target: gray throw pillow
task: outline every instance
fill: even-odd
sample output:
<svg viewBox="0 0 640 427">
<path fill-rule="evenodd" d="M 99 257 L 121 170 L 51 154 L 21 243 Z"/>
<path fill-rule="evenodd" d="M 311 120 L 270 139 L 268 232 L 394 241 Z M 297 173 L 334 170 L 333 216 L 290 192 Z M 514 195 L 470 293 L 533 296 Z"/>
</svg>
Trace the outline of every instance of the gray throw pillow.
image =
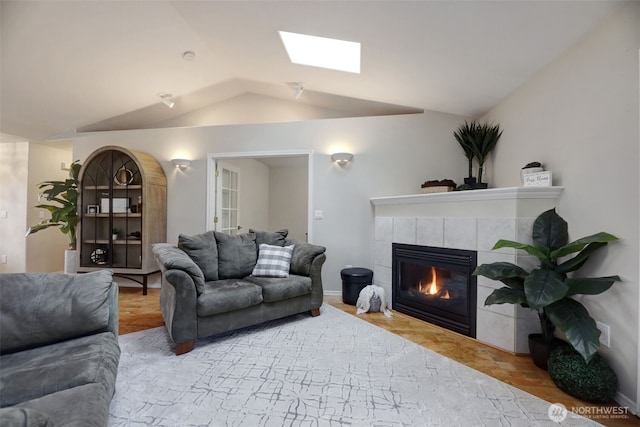
<svg viewBox="0 0 640 427">
<path fill-rule="evenodd" d="M 288 229 L 282 229 L 274 232 L 258 231 L 251 229 L 250 228 L 249 233 L 254 233 L 256 236 L 256 244 L 259 251 L 259 245 L 264 244 L 275 246 L 284 246 L 285 241 L 288 235 Z"/>
<path fill-rule="evenodd" d="M 219 279 L 243 278 L 249 276 L 252 272 L 257 260 L 256 235 L 252 233 L 233 236 L 218 232 L 214 232 L 218 250 L 218 271 Z"/>
<path fill-rule="evenodd" d="M 208 231 L 204 233 L 192 236 L 180 234 L 179 237 L 178 247 L 188 254 L 190 257 L 202 271 L 206 281 L 214 281 L 219 279 L 218 260 L 218 250 L 214 231 Z"/>
</svg>

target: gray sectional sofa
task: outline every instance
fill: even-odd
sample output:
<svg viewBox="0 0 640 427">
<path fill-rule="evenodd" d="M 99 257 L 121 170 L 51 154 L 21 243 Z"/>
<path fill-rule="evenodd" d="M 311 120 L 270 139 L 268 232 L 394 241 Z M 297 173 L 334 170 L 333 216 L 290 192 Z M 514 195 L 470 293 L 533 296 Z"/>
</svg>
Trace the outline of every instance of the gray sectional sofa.
<svg viewBox="0 0 640 427">
<path fill-rule="evenodd" d="M 178 247 L 167 243 L 155 244 L 153 250 L 162 272 L 162 284 L 160 300 L 162 315 L 170 336 L 176 345 L 175 351 L 177 355 L 191 351 L 196 339 L 308 311 L 313 316 L 318 315 L 323 299 L 321 270 L 326 258 L 324 247 L 287 239 L 288 230 L 281 230 L 273 233 L 250 230 L 249 233 L 233 236 L 213 231 L 193 236 L 179 235 Z"/>
<path fill-rule="evenodd" d="M 118 340 L 117 286 L 112 280 L 112 271 L 106 270 L 80 275 L 45 273 L 0 274 L 0 426 L 107 426 L 110 402 L 114 394 L 120 351 Z"/>
</svg>

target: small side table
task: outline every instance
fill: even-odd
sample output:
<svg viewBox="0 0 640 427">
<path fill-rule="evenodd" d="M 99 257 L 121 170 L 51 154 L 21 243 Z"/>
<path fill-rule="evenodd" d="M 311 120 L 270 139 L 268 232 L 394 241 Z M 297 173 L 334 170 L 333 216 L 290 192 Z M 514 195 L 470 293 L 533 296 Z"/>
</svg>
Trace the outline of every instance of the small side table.
<svg viewBox="0 0 640 427">
<path fill-rule="evenodd" d="M 364 268 L 348 268 L 341 270 L 342 286 L 342 299 L 345 304 L 356 305 L 360 293 L 364 287 L 372 284 L 373 272 L 372 270 Z"/>
</svg>

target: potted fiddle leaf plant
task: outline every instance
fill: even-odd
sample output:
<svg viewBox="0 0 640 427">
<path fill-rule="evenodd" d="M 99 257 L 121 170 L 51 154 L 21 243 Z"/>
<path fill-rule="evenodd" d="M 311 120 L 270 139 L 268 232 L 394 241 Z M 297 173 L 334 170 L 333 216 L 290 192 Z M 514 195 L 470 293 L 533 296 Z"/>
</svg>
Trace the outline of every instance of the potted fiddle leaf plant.
<svg viewBox="0 0 640 427">
<path fill-rule="evenodd" d="M 53 227 L 58 228 L 62 233 L 67 235 L 69 239 L 69 248 L 65 253 L 65 273 L 75 273 L 76 246 L 77 242 L 76 229 L 79 220 L 78 213 L 78 197 L 79 175 L 81 167 L 79 161 L 75 161 L 70 165 L 69 178 L 63 181 L 46 181 L 39 184 L 38 188 L 42 190 L 41 195 L 45 197 L 47 201 L 55 203 L 51 204 L 40 204 L 35 207 L 48 210 L 52 216 L 48 219 L 46 219 L 28 229 L 26 234 L 27 236 L 48 228 Z"/>
<path fill-rule="evenodd" d="M 471 139 L 476 130 L 477 124 L 475 121 L 469 122 L 465 121 L 465 123 L 459 126 L 457 130 L 453 132 L 455 138 L 463 150 L 464 154 L 468 161 L 468 177 L 464 178 L 465 185 L 473 186 L 476 182 L 476 177 L 473 177 L 473 161 L 475 154 L 473 148 L 473 144 Z"/>
<path fill-rule="evenodd" d="M 502 282 L 507 286 L 495 290 L 486 298 L 485 305 L 511 303 L 535 310 L 539 316 L 542 333 L 529 335 L 530 349 L 537 341 L 547 345 L 540 356 L 532 352 L 532 356 L 537 366 L 546 369 L 556 328 L 564 333 L 569 343 L 587 363 L 598 353 L 600 332 L 595 321 L 589 314 L 586 308 L 572 296 L 581 294 L 594 295 L 604 292 L 620 279 L 618 275 L 593 278 L 577 277 L 572 274 L 586 263 L 593 253 L 618 238 L 603 231 L 568 243 L 568 223 L 556 213 L 555 208 L 539 214 L 533 225 L 532 235 L 533 245 L 506 240 L 499 240 L 492 249 L 513 248 L 524 251 L 538 258 L 540 265 L 528 272 L 519 266 L 506 262 L 483 264 L 477 267 L 473 274 Z M 573 258 L 568 256 L 577 253 Z"/>
</svg>

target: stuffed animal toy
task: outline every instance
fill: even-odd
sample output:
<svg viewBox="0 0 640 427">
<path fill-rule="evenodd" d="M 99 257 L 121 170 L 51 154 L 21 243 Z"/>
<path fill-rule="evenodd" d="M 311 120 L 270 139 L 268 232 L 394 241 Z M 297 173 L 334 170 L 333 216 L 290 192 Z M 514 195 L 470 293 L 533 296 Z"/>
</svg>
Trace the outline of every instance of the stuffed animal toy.
<svg viewBox="0 0 640 427">
<path fill-rule="evenodd" d="M 390 317 L 394 314 L 389 310 L 384 290 L 382 287 L 375 285 L 367 285 L 360 293 L 356 304 L 357 310 L 357 314 L 361 314 L 367 312 L 383 312 L 388 317 Z"/>
</svg>

